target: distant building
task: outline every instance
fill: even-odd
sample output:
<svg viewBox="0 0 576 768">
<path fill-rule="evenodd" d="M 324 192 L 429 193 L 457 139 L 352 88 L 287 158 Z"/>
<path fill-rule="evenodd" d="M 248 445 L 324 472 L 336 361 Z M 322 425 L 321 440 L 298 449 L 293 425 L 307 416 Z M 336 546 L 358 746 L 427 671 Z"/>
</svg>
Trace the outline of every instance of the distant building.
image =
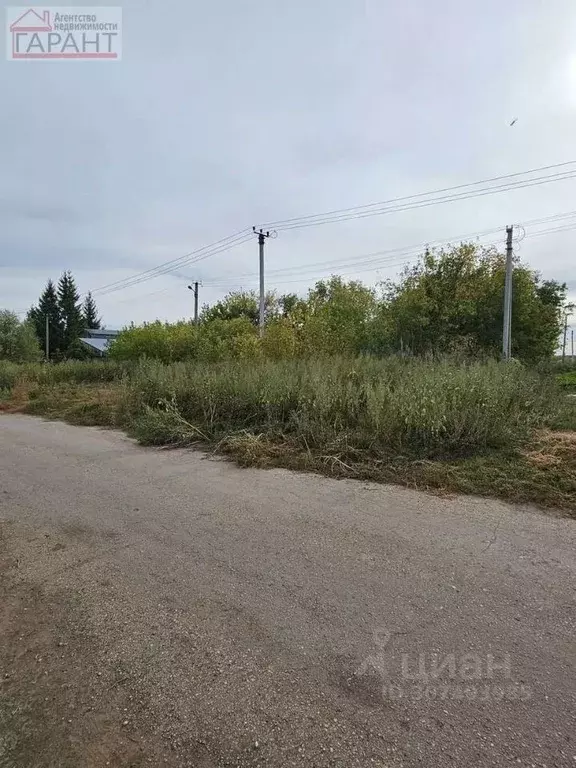
<svg viewBox="0 0 576 768">
<path fill-rule="evenodd" d="M 119 330 L 103 329 L 94 329 L 85 331 L 86 336 L 79 340 L 97 357 L 104 357 L 107 353 L 108 348 L 112 341 L 117 337 L 120 332 Z"/>
</svg>

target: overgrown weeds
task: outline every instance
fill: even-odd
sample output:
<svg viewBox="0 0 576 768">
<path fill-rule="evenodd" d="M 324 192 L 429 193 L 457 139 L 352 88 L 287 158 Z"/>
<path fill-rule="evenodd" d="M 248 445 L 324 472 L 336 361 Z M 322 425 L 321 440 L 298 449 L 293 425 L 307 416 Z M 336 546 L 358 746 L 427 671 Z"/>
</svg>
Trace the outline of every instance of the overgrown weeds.
<svg viewBox="0 0 576 768">
<path fill-rule="evenodd" d="M 496 449 L 518 447 L 527 439 L 533 429 L 543 425 L 553 414 L 551 390 L 547 382 L 518 365 L 504 366 L 497 363 L 459 365 L 449 362 L 362 359 L 336 359 L 317 361 L 265 362 L 251 365 L 232 363 L 213 365 L 141 363 L 131 372 L 128 387 L 132 408 L 157 410 L 156 425 L 164 418 L 172 435 L 174 413 L 163 413 L 167 401 L 187 425 L 193 425 L 212 441 L 240 431 L 300 439 L 311 448 L 345 454 L 359 450 L 370 456 L 404 455 L 418 458 L 467 456 Z"/>
</svg>

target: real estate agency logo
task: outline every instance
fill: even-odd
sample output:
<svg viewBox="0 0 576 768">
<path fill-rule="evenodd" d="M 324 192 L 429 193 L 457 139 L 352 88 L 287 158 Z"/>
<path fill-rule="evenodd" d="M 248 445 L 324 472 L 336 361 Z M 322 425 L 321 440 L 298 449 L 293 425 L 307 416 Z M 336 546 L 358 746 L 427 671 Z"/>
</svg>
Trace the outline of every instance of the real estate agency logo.
<svg viewBox="0 0 576 768">
<path fill-rule="evenodd" d="M 118 7 L 101 7 L 7 7 L 6 28 L 6 52 L 8 60 L 121 60 L 122 47 L 122 9 Z"/>
</svg>

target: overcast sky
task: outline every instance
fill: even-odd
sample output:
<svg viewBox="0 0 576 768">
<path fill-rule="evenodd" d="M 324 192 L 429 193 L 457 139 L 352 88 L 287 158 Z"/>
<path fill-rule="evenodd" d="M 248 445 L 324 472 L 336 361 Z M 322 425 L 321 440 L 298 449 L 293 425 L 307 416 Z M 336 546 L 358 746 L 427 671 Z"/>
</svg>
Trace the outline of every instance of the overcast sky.
<svg viewBox="0 0 576 768">
<path fill-rule="evenodd" d="M 122 62 L 0 61 L 0 307 L 23 310 L 36 300 L 47 279 L 72 269 L 83 292 L 149 269 L 254 224 L 382 200 L 576 159 L 576 3 L 572 0 L 416 0 L 400 3 L 395 0 L 213 0 L 209 4 L 186 0 L 128 0 L 122 4 L 124 17 Z M 298 268 L 321 261 L 349 260 L 371 252 L 445 239 L 495 227 L 513 223 L 576 210 L 576 180 L 347 223 L 283 232 L 267 246 L 270 288 L 302 292 L 326 270 L 299 275 Z M 186 286 L 190 278 L 204 281 L 200 302 L 213 302 L 229 288 L 257 286 L 257 245 L 254 241 L 163 277 L 97 299 L 108 327 L 158 318 L 172 320 L 191 315 L 192 297 Z M 576 230 L 523 240 L 520 256 L 547 277 L 568 282 L 576 298 Z M 400 267 L 383 264 L 373 271 L 342 270 L 371 283 L 395 274 Z M 273 270 L 289 268 L 295 271 L 274 279 Z M 227 287 L 208 287 L 225 278 Z"/>
</svg>

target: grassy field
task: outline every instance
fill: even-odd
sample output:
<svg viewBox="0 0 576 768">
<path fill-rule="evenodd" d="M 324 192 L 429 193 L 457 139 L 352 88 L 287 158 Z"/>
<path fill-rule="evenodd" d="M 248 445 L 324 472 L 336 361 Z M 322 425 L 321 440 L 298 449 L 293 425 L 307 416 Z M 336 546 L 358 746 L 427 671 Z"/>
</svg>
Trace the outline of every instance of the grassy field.
<svg viewBox="0 0 576 768">
<path fill-rule="evenodd" d="M 232 457 L 244 465 L 279 466 L 316 471 L 335 476 L 397 482 L 419 488 L 491 495 L 518 501 L 531 501 L 576 515 L 576 399 L 566 395 L 565 382 L 529 370 L 519 364 L 488 362 L 467 364 L 445 361 L 359 358 L 280 362 L 200 364 L 144 362 L 127 365 L 110 363 L 69 363 L 47 366 L 13 366 L 0 363 L 0 386 L 4 410 L 20 410 L 76 423 L 122 428 L 146 445 L 180 446 L 201 445 Z"/>
</svg>

